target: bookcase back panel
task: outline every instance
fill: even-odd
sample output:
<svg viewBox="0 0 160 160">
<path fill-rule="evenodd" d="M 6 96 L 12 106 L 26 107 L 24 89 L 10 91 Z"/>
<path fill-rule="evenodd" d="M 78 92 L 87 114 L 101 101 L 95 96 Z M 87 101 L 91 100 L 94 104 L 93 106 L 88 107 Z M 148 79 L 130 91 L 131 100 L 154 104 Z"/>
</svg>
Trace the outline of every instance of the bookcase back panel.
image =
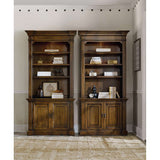
<svg viewBox="0 0 160 160">
<path fill-rule="evenodd" d="M 96 54 L 95 55 L 89 56 L 87 55 L 85 58 L 85 64 L 90 64 L 91 58 L 94 57 L 101 57 L 102 63 L 103 64 L 107 64 L 107 61 L 110 60 L 117 60 L 118 62 L 118 64 L 122 64 L 122 56 L 121 55 L 117 56 L 113 55 L 114 56 L 109 55 L 105 54 L 107 55 Z"/>
<path fill-rule="evenodd" d="M 117 42 L 112 43 L 114 42 L 87 42 L 85 46 L 85 51 L 88 52 L 92 51 L 96 51 L 96 48 L 110 48 L 111 50 L 111 52 L 118 52 L 122 51 L 122 47 L 121 43 Z"/>
<path fill-rule="evenodd" d="M 64 74 L 64 76 L 69 76 L 70 72 L 69 71 L 69 67 L 65 67 L 53 66 L 55 67 L 49 66 L 50 67 L 44 66 L 46 67 L 40 66 L 36 66 L 34 67 L 32 73 L 33 71 L 33 78 L 37 77 L 37 72 L 40 71 L 51 71 L 51 75 L 53 76 L 57 76 L 56 73 L 57 70 L 62 70 Z"/>
<path fill-rule="evenodd" d="M 37 64 L 39 60 L 43 60 L 43 63 L 46 64 L 52 64 L 53 62 L 54 57 L 62 57 L 63 59 L 63 63 L 65 64 L 69 64 L 69 55 L 63 55 L 59 54 L 58 56 L 58 52 L 56 55 L 50 55 L 46 54 L 45 56 L 45 53 L 43 54 L 38 55 L 38 54 L 33 56 L 33 64 Z"/>
<path fill-rule="evenodd" d="M 99 92 L 109 92 L 109 87 L 114 86 L 112 87 L 116 87 L 116 92 L 117 90 L 119 94 L 122 99 L 122 89 L 121 87 L 122 83 L 122 79 L 86 79 L 85 82 L 85 96 L 87 99 L 90 92 L 91 94 L 93 86 L 95 86 L 97 90 L 96 89 L 97 94 Z"/>
<path fill-rule="evenodd" d="M 118 72 L 118 76 L 122 76 L 122 67 L 102 67 L 104 68 L 91 67 L 91 68 L 89 67 L 85 69 L 85 76 L 89 76 L 89 72 L 91 72 L 92 71 L 97 73 L 97 76 L 104 76 L 104 72 Z"/>
<path fill-rule="evenodd" d="M 69 98 L 69 81 L 66 79 L 57 79 L 59 80 L 55 79 L 51 78 L 52 79 L 34 79 L 33 82 L 32 86 L 33 90 L 33 94 L 32 92 L 33 96 L 32 96 L 33 98 L 37 97 L 37 92 L 40 85 L 42 85 L 43 87 L 43 83 L 46 82 L 57 82 L 58 84 L 58 90 L 63 90 L 63 93 L 65 98 Z"/>
<path fill-rule="evenodd" d="M 69 44 L 66 42 L 35 42 L 33 45 L 33 52 L 44 52 L 45 49 L 57 49 L 61 52 L 65 52 L 69 51 Z"/>
</svg>

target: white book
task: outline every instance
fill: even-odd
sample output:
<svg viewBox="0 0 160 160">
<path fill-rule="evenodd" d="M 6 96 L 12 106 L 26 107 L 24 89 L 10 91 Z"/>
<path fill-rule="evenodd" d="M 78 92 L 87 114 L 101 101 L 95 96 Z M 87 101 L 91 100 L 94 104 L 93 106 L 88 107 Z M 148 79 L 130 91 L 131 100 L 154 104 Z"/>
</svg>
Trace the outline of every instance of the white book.
<svg viewBox="0 0 160 160">
<path fill-rule="evenodd" d="M 110 86 L 109 89 L 109 94 L 110 98 L 116 98 L 116 87 L 114 87 Z"/>
<path fill-rule="evenodd" d="M 59 52 L 59 49 L 45 49 L 44 52 Z"/>
<path fill-rule="evenodd" d="M 98 100 L 99 99 L 111 98 L 109 96 L 109 92 L 99 92 L 98 96 Z"/>
<path fill-rule="evenodd" d="M 104 72 L 104 76 L 118 76 L 118 72 Z"/>
<path fill-rule="evenodd" d="M 53 64 L 63 64 L 63 57 L 54 57 L 53 62 Z"/>
<path fill-rule="evenodd" d="M 111 52 L 111 48 L 96 48 L 96 52 Z"/>
<path fill-rule="evenodd" d="M 51 76 L 51 72 L 49 71 L 38 71 L 37 74 L 37 76 Z"/>
<path fill-rule="evenodd" d="M 59 99 L 63 99 L 64 97 L 63 93 L 52 93 L 52 99 L 57 99 L 55 98 Z"/>
</svg>

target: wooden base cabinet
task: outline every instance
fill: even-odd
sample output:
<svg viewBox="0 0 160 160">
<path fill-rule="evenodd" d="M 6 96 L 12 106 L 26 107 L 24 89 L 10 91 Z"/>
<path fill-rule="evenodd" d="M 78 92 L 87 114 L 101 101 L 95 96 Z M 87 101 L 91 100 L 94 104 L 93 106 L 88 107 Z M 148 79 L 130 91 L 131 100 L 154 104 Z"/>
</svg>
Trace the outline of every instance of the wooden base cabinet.
<svg viewBox="0 0 160 160">
<path fill-rule="evenodd" d="M 81 126 L 80 135 L 126 135 L 127 133 L 125 126 L 122 125 L 125 124 L 125 119 L 123 119 L 123 105 L 126 103 L 122 101 L 115 101 L 109 100 L 111 101 L 93 102 L 81 102 Z"/>
<path fill-rule="evenodd" d="M 47 102 L 43 101 L 43 102 L 36 101 L 34 102 L 29 102 L 29 111 L 31 112 L 29 122 L 29 126 L 28 135 L 74 135 L 73 126 L 73 103 L 71 102 Z"/>
</svg>

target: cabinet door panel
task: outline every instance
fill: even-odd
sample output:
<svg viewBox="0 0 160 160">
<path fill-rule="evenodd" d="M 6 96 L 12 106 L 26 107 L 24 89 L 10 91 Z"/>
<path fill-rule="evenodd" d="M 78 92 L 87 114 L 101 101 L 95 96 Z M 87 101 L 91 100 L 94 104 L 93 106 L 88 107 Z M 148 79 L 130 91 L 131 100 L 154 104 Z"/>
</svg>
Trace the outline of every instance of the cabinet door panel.
<svg viewBox="0 0 160 160">
<path fill-rule="evenodd" d="M 53 106 L 53 123 L 52 127 L 55 128 L 62 128 L 60 129 L 64 128 L 67 129 L 65 128 L 69 128 L 69 104 L 67 103 L 54 103 Z"/>
<path fill-rule="evenodd" d="M 105 112 L 106 116 L 105 121 L 105 128 L 110 129 L 121 129 L 122 127 L 122 104 L 117 102 L 109 102 L 107 103 L 106 103 L 104 107 L 105 107 Z"/>
<path fill-rule="evenodd" d="M 49 126 L 49 104 L 45 103 L 37 103 L 32 105 L 34 105 L 34 115 L 33 117 L 34 129 L 47 129 Z"/>
<path fill-rule="evenodd" d="M 102 116 L 101 118 L 102 112 L 102 104 L 100 103 L 89 103 L 85 104 L 88 106 L 86 106 L 87 112 L 87 128 L 90 129 L 102 128 Z"/>
</svg>

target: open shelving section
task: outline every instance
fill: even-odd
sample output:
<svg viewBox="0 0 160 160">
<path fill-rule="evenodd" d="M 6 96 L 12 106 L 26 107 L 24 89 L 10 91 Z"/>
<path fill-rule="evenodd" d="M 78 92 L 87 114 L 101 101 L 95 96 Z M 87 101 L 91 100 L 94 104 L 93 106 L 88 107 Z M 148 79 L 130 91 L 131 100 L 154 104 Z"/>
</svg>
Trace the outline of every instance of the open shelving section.
<svg viewBox="0 0 160 160">
<path fill-rule="evenodd" d="M 79 31 L 78 33 L 80 37 L 81 43 L 81 96 L 80 100 L 81 104 L 80 109 L 80 120 L 81 124 L 80 129 L 80 135 L 127 135 L 126 126 L 126 99 L 127 101 L 126 94 L 126 38 L 128 31 Z M 116 87 L 116 91 L 117 91 L 120 97 L 118 98 L 106 98 L 102 99 L 96 98 L 89 98 L 89 95 L 95 85 L 97 93 L 102 92 L 109 92 L 109 87 Z M 102 62 L 98 64 L 91 62 L 92 57 L 100 58 Z M 115 72 L 118 74 L 115 76 L 104 76 L 104 72 Z M 115 64 L 109 64 L 108 61 L 116 60 L 118 62 Z M 96 72 L 97 76 L 90 76 L 89 73 L 92 72 Z M 103 51 L 105 49 L 109 49 L 109 51 Z M 99 48 L 101 51 L 98 51 Z"/>
<path fill-rule="evenodd" d="M 25 32 L 28 34 L 29 50 L 29 90 L 28 94 L 29 112 L 29 121 L 28 135 L 74 135 L 73 126 L 73 100 L 74 102 L 73 93 L 73 55 L 74 37 L 77 31 L 37 31 L 29 30 Z M 44 83 L 57 83 L 57 90 L 63 91 L 64 98 L 60 99 L 53 99 L 44 95 L 40 97 L 36 94 L 41 85 L 43 87 Z M 53 63 L 53 58 L 63 58 L 63 63 Z M 51 75 L 38 76 L 38 72 L 50 72 Z M 50 86 L 49 90 L 54 88 Z M 43 92 L 45 89 L 43 88 Z"/>
</svg>

